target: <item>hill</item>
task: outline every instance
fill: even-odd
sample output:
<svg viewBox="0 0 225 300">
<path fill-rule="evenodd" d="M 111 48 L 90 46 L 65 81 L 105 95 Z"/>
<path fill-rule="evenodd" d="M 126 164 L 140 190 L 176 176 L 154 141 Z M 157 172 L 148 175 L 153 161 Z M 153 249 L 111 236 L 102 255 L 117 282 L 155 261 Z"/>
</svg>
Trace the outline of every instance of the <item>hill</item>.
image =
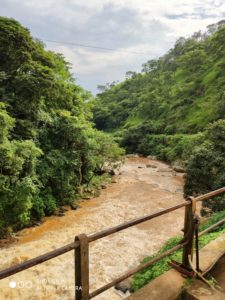
<svg viewBox="0 0 225 300">
<path fill-rule="evenodd" d="M 225 163 L 224 151 L 225 143 L 225 32 L 225 21 L 221 21 L 216 24 L 208 25 L 206 32 L 196 32 L 189 38 L 179 38 L 172 49 L 162 57 L 158 59 L 150 60 L 143 64 L 142 73 L 127 72 L 127 79 L 119 84 L 108 84 L 102 88 L 94 103 L 94 121 L 98 129 L 111 132 L 126 149 L 128 153 L 137 152 L 146 155 L 155 155 L 159 158 L 171 162 L 178 161 L 184 165 L 187 171 L 185 190 L 185 194 L 189 195 L 215 189 L 225 184 L 225 174 L 222 169 Z"/>
</svg>

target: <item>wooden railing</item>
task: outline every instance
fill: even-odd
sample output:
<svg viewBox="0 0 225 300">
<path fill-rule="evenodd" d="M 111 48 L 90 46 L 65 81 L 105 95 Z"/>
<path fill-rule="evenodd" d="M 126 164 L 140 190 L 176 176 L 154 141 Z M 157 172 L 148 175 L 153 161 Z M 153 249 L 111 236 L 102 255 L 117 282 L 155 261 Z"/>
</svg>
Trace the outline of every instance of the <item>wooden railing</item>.
<svg viewBox="0 0 225 300">
<path fill-rule="evenodd" d="M 5 278 L 56 257 L 72 250 L 74 250 L 75 262 L 75 300 L 85 300 L 93 298 L 101 293 L 114 286 L 118 283 L 138 272 L 150 266 L 165 257 L 171 254 L 179 249 L 183 248 L 182 264 L 178 264 L 172 261 L 171 265 L 183 273 L 189 275 L 193 272 L 193 268 L 189 258 L 192 254 L 194 235 L 196 236 L 196 241 L 198 242 L 198 220 L 196 214 L 196 202 L 206 200 L 225 192 L 225 187 L 198 197 L 193 198 L 191 197 L 177 205 L 167 208 L 127 222 L 119 225 L 90 235 L 82 234 L 76 236 L 74 242 L 71 243 L 47 253 L 11 267 L 0 271 L 0 279 Z M 115 279 L 111 282 L 90 293 L 89 288 L 89 244 L 92 242 L 133 226 L 166 214 L 176 210 L 185 206 L 184 229 L 184 235 L 182 240 L 174 247 L 144 264 L 138 266 L 130 270 L 121 276 Z M 206 233 L 225 222 L 225 218 L 199 234 L 201 235 Z M 198 243 L 196 245 L 196 270 L 199 271 L 199 262 Z"/>
</svg>

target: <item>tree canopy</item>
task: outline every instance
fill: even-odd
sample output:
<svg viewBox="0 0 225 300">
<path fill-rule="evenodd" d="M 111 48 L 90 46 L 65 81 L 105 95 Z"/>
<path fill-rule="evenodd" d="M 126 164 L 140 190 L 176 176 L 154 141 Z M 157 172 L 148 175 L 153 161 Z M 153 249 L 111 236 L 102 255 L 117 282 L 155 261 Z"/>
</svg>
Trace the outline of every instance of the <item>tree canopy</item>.
<svg viewBox="0 0 225 300">
<path fill-rule="evenodd" d="M 56 208 L 62 205 L 72 203 L 79 195 L 81 187 L 88 185 L 95 176 L 99 176 L 99 168 L 105 164 L 120 161 L 124 151 L 107 135 L 99 132 L 93 127 L 91 110 L 88 103 L 92 95 L 77 85 L 70 71 L 70 64 L 66 62 L 62 55 L 51 51 L 46 51 L 43 44 L 31 36 L 29 30 L 20 25 L 16 20 L 0 17 L 0 237 L 29 224 L 32 220 L 39 219 L 54 212 Z"/>
</svg>

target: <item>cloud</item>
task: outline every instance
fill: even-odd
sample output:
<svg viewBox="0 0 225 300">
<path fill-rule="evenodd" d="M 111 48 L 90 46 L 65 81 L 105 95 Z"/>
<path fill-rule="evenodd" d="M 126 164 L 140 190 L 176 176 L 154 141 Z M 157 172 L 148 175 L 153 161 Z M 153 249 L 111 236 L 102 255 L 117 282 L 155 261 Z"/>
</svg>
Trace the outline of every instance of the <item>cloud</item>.
<svg viewBox="0 0 225 300">
<path fill-rule="evenodd" d="M 224 17 L 225 9 L 225 5 L 224 1 L 217 0 L 215 1 L 206 1 L 203 7 L 200 3 L 197 2 L 195 6 L 193 6 L 191 10 L 184 12 L 172 13 L 165 14 L 165 18 L 166 17 L 170 19 L 198 19 L 202 20 L 205 19 L 218 18 L 222 18 Z"/>
<path fill-rule="evenodd" d="M 205 19 L 217 17 L 217 15 L 212 13 L 208 13 L 203 12 L 199 13 L 195 13 L 185 14 L 186 13 L 180 14 L 168 14 L 164 16 L 168 18 L 171 19 L 190 19 L 188 18 L 195 19 Z"/>
<path fill-rule="evenodd" d="M 22 0 L 1 0 L 1 14 L 8 17 L 13 17 L 29 28 L 33 36 L 43 39 L 62 42 L 66 42 L 118 49 L 122 51 L 105 51 L 98 49 L 85 48 L 64 43 L 51 43 L 46 41 L 47 48 L 58 52 L 62 52 L 68 61 L 72 63 L 72 69 L 78 81 L 86 88 L 95 92 L 97 84 L 103 84 L 108 81 L 122 80 L 126 71 L 130 70 L 137 71 L 141 69 L 141 64 L 149 59 L 163 55 L 173 44 L 180 35 L 184 36 L 200 29 L 204 29 L 208 24 L 217 22 L 222 18 L 225 10 L 225 3 L 221 0 L 171 0 L 166 2 L 162 0 L 153 1 L 145 0 L 87 0 L 83 2 L 76 0 Z M 134 55 L 128 51 L 148 53 L 148 55 Z"/>
</svg>

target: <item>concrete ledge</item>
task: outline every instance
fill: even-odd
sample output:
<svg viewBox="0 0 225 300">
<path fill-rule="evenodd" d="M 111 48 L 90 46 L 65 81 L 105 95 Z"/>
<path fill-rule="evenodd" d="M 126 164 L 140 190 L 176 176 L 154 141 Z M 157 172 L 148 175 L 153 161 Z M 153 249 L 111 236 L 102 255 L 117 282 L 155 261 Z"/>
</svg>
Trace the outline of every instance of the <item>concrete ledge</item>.
<svg viewBox="0 0 225 300">
<path fill-rule="evenodd" d="M 220 236 L 212 241 L 200 250 L 200 269 L 203 271 L 207 270 L 215 261 L 225 250 L 225 234 L 223 234 Z M 195 264 L 195 259 L 194 261 L 194 266 Z"/>
<path fill-rule="evenodd" d="M 173 269 L 171 269 L 148 284 L 133 294 L 126 298 L 128 300 L 171 300 L 177 298 L 181 292 L 184 285 L 186 279 L 183 277 L 178 272 Z M 200 250 L 200 267 L 202 271 L 206 270 L 213 264 L 215 260 L 221 253 L 225 251 L 225 233 Z"/>
<path fill-rule="evenodd" d="M 180 293 L 185 281 L 185 277 L 184 279 L 178 272 L 173 269 L 171 269 L 154 280 L 127 298 L 125 299 L 134 300 L 163 300 L 176 299 Z"/>
</svg>

